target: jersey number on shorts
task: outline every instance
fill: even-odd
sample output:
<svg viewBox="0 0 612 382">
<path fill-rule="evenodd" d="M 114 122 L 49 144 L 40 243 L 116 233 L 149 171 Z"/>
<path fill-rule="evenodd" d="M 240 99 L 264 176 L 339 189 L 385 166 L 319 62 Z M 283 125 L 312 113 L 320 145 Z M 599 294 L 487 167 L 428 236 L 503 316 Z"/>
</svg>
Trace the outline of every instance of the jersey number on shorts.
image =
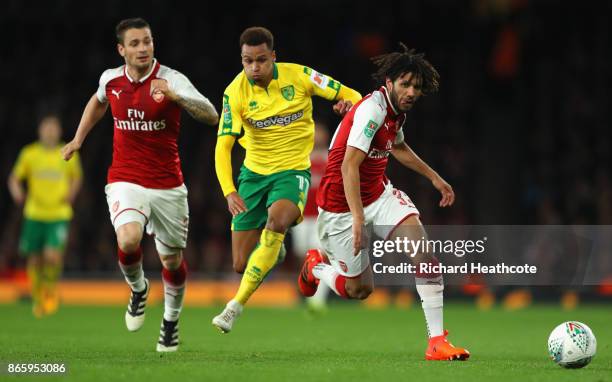
<svg viewBox="0 0 612 382">
<path fill-rule="evenodd" d="M 308 191 L 310 184 L 308 179 L 301 175 L 296 175 L 296 179 L 297 177 L 299 181 L 299 187 L 300 191 Z"/>
<path fill-rule="evenodd" d="M 396 189 L 393 189 L 393 195 L 397 197 L 397 198 L 400 202 L 401 205 L 407 205 L 411 207 L 415 207 L 410 198 L 401 191 Z"/>
</svg>

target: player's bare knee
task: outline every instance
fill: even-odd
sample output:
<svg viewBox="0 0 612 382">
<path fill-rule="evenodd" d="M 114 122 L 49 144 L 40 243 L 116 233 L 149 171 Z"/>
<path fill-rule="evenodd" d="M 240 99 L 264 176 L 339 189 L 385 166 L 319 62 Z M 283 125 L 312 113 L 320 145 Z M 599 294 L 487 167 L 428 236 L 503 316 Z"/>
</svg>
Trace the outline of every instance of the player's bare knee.
<svg viewBox="0 0 612 382">
<path fill-rule="evenodd" d="M 120 237 L 117 238 L 118 246 L 121 251 L 127 254 L 129 254 L 137 252 L 140 242 L 139 240 L 132 236 L 125 236 L 120 238 Z"/>
<path fill-rule="evenodd" d="M 349 298 L 354 299 L 356 298 L 357 292 L 357 288 L 353 287 L 352 287 L 347 284 L 345 287 L 346 294 Z"/>
<path fill-rule="evenodd" d="M 178 269 L 182 261 L 182 256 L 180 252 L 176 254 L 160 256 L 160 259 L 164 268 L 171 271 Z"/>
<path fill-rule="evenodd" d="M 352 299 L 364 300 L 365 299 L 371 294 L 373 290 L 372 286 L 366 285 L 361 285 L 354 287 L 350 288 L 346 288 L 347 295 Z"/>
<path fill-rule="evenodd" d="M 348 297 L 352 299 L 356 298 L 360 284 L 356 283 L 354 279 L 348 279 L 345 284 L 345 291 Z"/>
<path fill-rule="evenodd" d="M 117 229 L 117 243 L 121 251 L 125 253 L 133 253 L 137 251 L 140 245 L 140 242 L 142 238 L 142 231 L 140 227 L 136 225 L 130 224 L 125 224 Z"/>
<path fill-rule="evenodd" d="M 54 251 L 46 251 L 43 256 L 44 262 L 49 265 L 54 266 L 60 265 L 62 261 L 62 256 L 61 252 L 53 250 Z"/>
<path fill-rule="evenodd" d="M 125 235 L 119 236 L 118 234 L 117 240 L 118 246 L 121 251 L 128 254 L 135 253 L 138 249 L 140 245 L 140 237 L 135 235 Z"/>
<path fill-rule="evenodd" d="M 356 298 L 362 300 L 366 299 L 372 293 L 373 289 L 371 286 L 367 285 L 362 285 L 358 292 L 358 294 Z"/>
<path fill-rule="evenodd" d="M 28 264 L 33 267 L 39 267 L 42 263 L 42 256 L 37 254 L 33 254 L 35 255 L 30 255 L 28 258 Z"/>
<path fill-rule="evenodd" d="M 349 298 L 353 299 L 357 299 L 361 300 L 367 298 L 371 292 L 371 287 L 365 285 L 355 284 L 351 284 L 347 283 L 345 286 L 345 290 Z"/>
<path fill-rule="evenodd" d="M 279 219 L 273 216 L 269 215 L 266 224 L 266 228 L 267 230 L 279 233 L 284 233 L 286 232 L 288 228 L 288 224 L 282 221 L 282 219 Z"/>
<path fill-rule="evenodd" d="M 241 274 L 243 274 L 246 267 L 246 262 L 244 259 L 240 258 L 236 259 L 233 259 L 233 269 L 236 273 Z"/>
</svg>

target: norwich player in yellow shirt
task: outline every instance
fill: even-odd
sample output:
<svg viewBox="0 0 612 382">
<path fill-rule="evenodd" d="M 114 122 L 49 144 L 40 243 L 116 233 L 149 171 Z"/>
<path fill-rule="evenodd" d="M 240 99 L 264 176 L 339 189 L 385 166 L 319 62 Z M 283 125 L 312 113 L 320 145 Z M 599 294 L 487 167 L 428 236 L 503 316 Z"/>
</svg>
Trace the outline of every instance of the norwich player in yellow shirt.
<svg viewBox="0 0 612 382">
<path fill-rule="evenodd" d="M 288 63 L 276 63 L 272 32 L 262 27 L 252 27 L 245 30 L 240 37 L 241 56 L 244 70 L 238 74 L 226 89 L 223 98 L 223 116 L 220 121 L 215 156 L 216 172 L 224 195 L 228 202 L 228 208 L 232 215 L 232 250 L 234 270 L 244 274 L 238 292 L 219 315 L 213 318 L 213 325 L 225 333 L 231 330 L 235 319 L 241 312 L 244 305 L 279 259 L 282 245 L 286 231 L 293 225 L 301 222 L 310 182 L 310 161 L 309 156 L 314 144 L 314 122 L 312 116 L 312 97 L 317 96 L 333 101 L 338 101 L 334 106 L 334 111 L 343 116 L 352 105 L 361 99 L 361 95 L 331 78 L 305 66 Z M 233 182 L 231 160 L 231 151 L 236 139 L 243 134 L 246 157 L 238 178 L 238 191 Z"/>
<path fill-rule="evenodd" d="M 27 257 L 27 271 L 31 286 L 34 315 L 38 317 L 57 311 L 59 300 L 57 290 L 57 282 L 62 270 L 62 259 L 68 231 L 69 222 L 72 217 L 72 204 L 81 186 L 82 172 L 78 155 L 66 163 L 61 156 L 61 127 L 59 119 L 52 114 L 41 120 L 38 131 L 39 141 L 23 147 L 9 178 L 8 183 L 11 196 L 17 205 L 22 205 L 25 201 L 24 218 L 19 247 L 22 254 Z M 27 185 L 27 193 L 22 184 L 23 180 Z"/>
</svg>

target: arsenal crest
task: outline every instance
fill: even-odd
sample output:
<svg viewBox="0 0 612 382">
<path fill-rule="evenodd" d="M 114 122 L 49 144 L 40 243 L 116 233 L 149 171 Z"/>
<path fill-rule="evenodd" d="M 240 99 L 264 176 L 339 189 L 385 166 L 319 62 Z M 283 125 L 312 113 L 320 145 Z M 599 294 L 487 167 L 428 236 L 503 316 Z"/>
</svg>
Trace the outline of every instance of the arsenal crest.
<svg viewBox="0 0 612 382">
<path fill-rule="evenodd" d="M 164 97 L 164 93 L 159 89 L 155 89 L 152 94 L 152 97 L 155 102 L 160 103 L 163 101 Z"/>
</svg>

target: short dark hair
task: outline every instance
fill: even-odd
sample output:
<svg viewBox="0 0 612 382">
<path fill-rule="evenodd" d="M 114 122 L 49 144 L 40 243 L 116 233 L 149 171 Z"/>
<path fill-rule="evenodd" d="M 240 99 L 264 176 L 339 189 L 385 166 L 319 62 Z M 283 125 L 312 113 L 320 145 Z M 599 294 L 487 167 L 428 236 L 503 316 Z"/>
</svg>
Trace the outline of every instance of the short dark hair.
<svg viewBox="0 0 612 382">
<path fill-rule="evenodd" d="M 399 42 L 401 51 L 381 55 L 371 58 L 372 62 L 378 67 L 377 71 L 372 74 L 373 79 L 383 85 L 388 77 L 393 82 L 399 77 L 410 72 L 422 80 L 422 93 L 426 95 L 437 91 L 439 87 L 439 81 L 440 77 L 437 71 L 424 57 L 424 53 L 416 53 L 414 49 L 408 49 L 405 44 Z"/>
<path fill-rule="evenodd" d="M 256 27 L 249 27 L 243 31 L 240 37 L 240 49 L 245 44 L 251 46 L 256 46 L 265 43 L 270 50 L 273 50 L 274 43 L 274 39 L 273 35 L 270 30 L 264 27 Z"/>
<path fill-rule="evenodd" d="M 54 112 L 47 112 L 42 114 L 41 114 L 38 120 L 38 123 L 39 125 L 44 121 L 48 119 L 56 119 L 60 124 L 61 126 L 61 119 L 58 113 Z"/>
<path fill-rule="evenodd" d="M 151 29 L 148 22 L 142 18 L 138 17 L 139 18 L 131 18 L 122 20 L 117 24 L 115 29 L 117 41 L 119 44 L 123 44 L 124 35 L 126 30 L 133 29 L 139 29 L 146 28 Z"/>
</svg>

